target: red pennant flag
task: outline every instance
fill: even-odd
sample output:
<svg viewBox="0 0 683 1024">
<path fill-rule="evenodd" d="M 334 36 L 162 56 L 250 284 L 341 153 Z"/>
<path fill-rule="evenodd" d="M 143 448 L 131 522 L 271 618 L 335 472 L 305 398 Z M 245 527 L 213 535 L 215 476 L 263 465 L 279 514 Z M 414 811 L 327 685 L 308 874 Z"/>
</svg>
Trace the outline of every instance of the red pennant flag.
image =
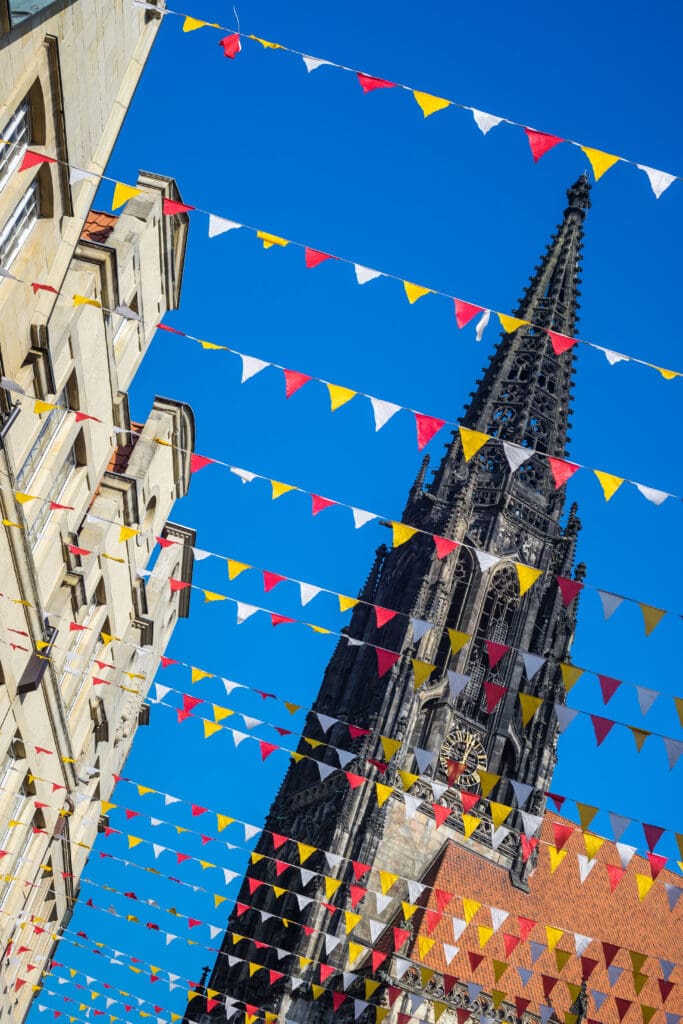
<svg viewBox="0 0 683 1024">
<path fill-rule="evenodd" d="M 362 736 L 366 736 L 371 734 L 371 730 L 362 728 L 354 725 L 348 724 L 348 728 L 351 738 L 354 739 L 358 738 Z"/>
<path fill-rule="evenodd" d="M 517 1011 L 517 1016 L 521 1019 L 522 1015 L 527 1009 L 530 1004 L 530 1000 L 528 999 L 517 996 L 515 995 L 514 1000 Z"/>
<path fill-rule="evenodd" d="M 558 489 L 579 469 L 579 466 L 565 460 L 548 456 L 548 460 L 553 478 L 555 483 L 555 488 Z"/>
<path fill-rule="evenodd" d="M 382 678 L 393 666 L 399 659 L 400 655 L 399 653 L 380 648 L 376 648 L 376 652 L 378 667 L 378 672 L 379 678 Z"/>
<path fill-rule="evenodd" d="M 245 1008 L 247 1012 L 251 1015 L 258 1015 L 260 1011 L 260 1008 L 254 1005 L 245 1002 Z"/>
<path fill-rule="evenodd" d="M 73 632 L 86 630 L 90 627 L 83 626 L 75 622 L 69 622 L 69 630 Z"/>
<path fill-rule="evenodd" d="M 374 606 L 377 628 L 381 628 L 386 623 L 390 621 L 397 615 L 396 611 L 388 609 L 376 605 Z"/>
<path fill-rule="evenodd" d="M 548 1000 L 558 980 L 557 978 L 543 974 L 541 976 L 544 995 L 546 1000 Z"/>
<path fill-rule="evenodd" d="M 160 658 L 161 667 L 165 668 L 173 664 L 178 664 L 179 662 L 175 659 L 167 657 L 162 655 Z M 105 667 L 111 667 L 110 665 Z"/>
<path fill-rule="evenodd" d="M 271 985 L 273 985 L 284 977 L 284 973 L 273 969 L 269 969 L 269 980 Z"/>
<path fill-rule="evenodd" d="M 443 918 L 443 914 L 436 910 L 427 910 L 425 915 L 426 929 L 429 935 Z"/>
<path fill-rule="evenodd" d="M 674 983 L 670 981 L 662 979 L 658 979 L 658 983 L 660 990 L 662 999 L 662 1003 L 665 1003 L 673 988 Z"/>
<path fill-rule="evenodd" d="M 266 571 L 262 571 L 264 591 L 267 592 L 271 591 L 275 586 L 287 578 L 275 573 Z"/>
<path fill-rule="evenodd" d="M 416 422 L 418 450 L 422 450 L 442 427 L 444 426 L 446 421 L 435 417 L 431 417 L 420 413 L 414 412 Z"/>
<path fill-rule="evenodd" d="M 597 746 L 600 746 L 614 725 L 615 721 L 591 714 L 590 716 L 593 726 L 595 734 Z"/>
<path fill-rule="evenodd" d="M 534 130 L 526 127 L 524 130 L 527 136 L 534 161 L 538 162 L 543 155 L 556 145 L 566 140 L 559 137 Z"/>
<path fill-rule="evenodd" d="M 31 282 L 31 287 L 35 295 L 36 293 L 41 290 L 49 292 L 57 295 L 58 291 L 54 287 L 36 282 Z"/>
<path fill-rule="evenodd" d="M 469 1009 L 461 1007 L 460 1008 L 456 1008 L 457 1024 L 464 1024 L 468 1020 L 472 1013 L 473 1012 Z"/>
<path fill-rule="evenodd" d="M 371 865 L 355 861 L 352 861 L 352 867 L 354 875 L 357 881 L 360 881 L 363 877 L 370 869 Z"/>
<path fill-rule="evenodd" d="M 506 688 L 494 683 L 485 681 L 483 684 L 485 692 L 487 711 L 490 715 L 493 712 L 506 690 Z"/>
<path fill-rule="evenodd" d="M 125 809 L 125 815 L 128 821 L 140 815 L 140 812 L 130 809 Z M 124 894 L 127 895 L 129 894 Z"/>
<path fill-rule="evenodd" d="M 352 906 L 354 909 L 363 898 L 368 890 L 361 886 L 350 884 L 350 891 Z"/>
<path fill-rule="evenodd" d="M 483 312 L 483 307 L 478 306 L 456 298 L 454 300 L 456 321 L 458 328 L 462 328 L 474 318 L 478 313 Z"/>
<path fill-rule="evenodd" d="M 379 761 L 372 758 L 367 758 L 368 762 L 378 770 L 382 775 L 386 774 L 387 768 L 387 763 Z"/>
<path fill-rule="evenodd" d="M 346 993 L 337 991 L 333 991 L 332 994 L 333 1010 L 336 1012 L 344 1002 L 347 998 Z"/>
<path fill-rule="evenodd" d="M 209 464 L 216 462 L 213 459 L 196 453 L 192 453 L 190 459 L 190 472 L 193 473 L 200 470 Z"/>
<path fill-rule="evenodd" d="M 494 668 L 495 666 L 509 650 L 509 646 L 489 640 L 484 640 L 487 649 L 488 659 L 490 668 Z"/>
<path fill-rule="evenodd" d="M 165 198 L 163 200 L 163 214 L 170 216 L 195 210 L 195 207 L 181 202 Z"/>
<path fill-rule="evenodd" d="M 563 603 L 567 608 L 577 595 L 583 588 L 584 584 L 577 580 L 573 580 L 558 576 L 557 579 L 558 587 L 560 591 Z"/>
<path fill-rule="evenodd" d="M 574 831 L 574 826 L 570 825 L 563 825 L 554 821 L 552 825 L 554 836 L 554 844 L 557 850 L 561 850 Z"/>
<path fill-rule="evenodd" d="M 308 247 L 305 247 L 305 266 L 310 269 L 315 267 L 321 263 L 333 257 L 329 254 L 318 251 Z"/>
<path fill-rule="evenodd" d="M 621 680 L 616 679 L 602 675 L 598 675 L 599 682 L 604 704 L 606 705 L 621 684 Z"/>
<path fill-rule="evenodd" d="M 275 860 L 275 864 L 276 876 L 278 877 L 286 871 L 291 865 L 286 862 L 278 860 Z"/>
<path fill-rule="evenodd" d="M 553 802 L 558 812 L 561 812 L 563 805 L 567 798 L 564 796 L 556 794 L 546 791 L 545 796 Z"/>
<path fill-rule="evenodd" d="M 288 837 L 275 833 L 271 833 L 272 841 L 274 850 L 278 850 L 282 846 L 288 841 Z"/>
<path fill-rule="evenodd" d="M 577 339 L 566 336 L 552 331 L 547 331 L 548 335 L 550 338 L 553 350 L 556 355 L 559 355 L 571 348 L 577 343 Z"/>
<path fill-rule="evenodd" d="M 285 378 L 285 388 L 286 398 L 288 399 L 312 378 L 308 375 L 300 372 L 285 369 L 283 371 Z"/>
<path fill-rule="evenodd" d="M 191 855 L 179 852 L 176 852 L 177 863 L 180 864 L 187 860 L 192 859 Z"/>
<path fill-rule="evenodd" d="M 191 812 L 192 816 L 200 816 L 207 812 L 207 808 L 203 807 L 199 805 L 191 804 Z"/>
<path fill-rule="evenodd" d="M 652 852 L 647 852 L 647 858 L 650 863 L 652 877 L 654 881 L 666 865 L 667 857 L 655 854 Z"/>
<path fill-rule="evenodd" d="M 90 550 L 83 548 L 77 547 L 74 545 L 66 545 L 70 553 L 81 557 L 86 556 L 92 553 Z"/>
<path fill-rule="evenodd" d="M 433 894 L 436 900 L 438 910 L 442 913 L 448 905 L 453 897 L 453 894 L 447 891 L 437 889 L 433 889 Z"/>
<path fill-rule="evenodd" d="M 271 743 L 263 740 L 259 740 L 259 744 L 262 760 L 265 761 L 275 750 L 280 749 L 277 745 Z"/>
<path fill-rule="evenodd" d="M 609 864 L 604 864 L 607 871 L 610 885 L 610 892 L 613 893 L 619 882 L 625 873 L 625 869 L 619 865 Z"/>
<path fill-rule="evenodd" d="M 212 1009 L 219 1005 L 219 1001 L 214 998 L 207 997 L 206 1002 L 206 1010 L 210 1013 Z"/>
<path fill-rule="evenodd" d="M 57 163 L 56 159 L 52 157 L 40 154 L 30 150 L 26 150 L 18 171 L 21 172 L 43 163 Z"/>
<path fill-rule="evenodd" d="M 247 880 L 249 889 L 251 895 L 253 895 L 258 888 L 264 884 L 263 882 L 250 876 L 247 876 Z"/>
<path fill-rule="evenodd" d="M 389 985 L 388 988 L 388 998 L 390 1006 L 393 1006 L 393 1004 L 396 1000 L 402 993 L 402 989 L 394 985 Z"/>
<path fill-rule="evenodd" d="M 312 494 L 311 496 L 312 500 L 312 515 L 316 515 L 321 511 L 333 505 L 337 504 L 337 502 L 327 498 Z"/>
<path fill-rule="evenodd" d="M 529 838 L 524 834 L 520 832 L 520 840 L 522 851 L 522 859 L 525 864 L 533 852 L 539 844 L 540 841 L 538 837 Z"/>
<path fill-rule="evenodd" d="M 472 971 L 475 972 L 484 959 L 483 955 L 470 951 L 467 952 L 470 963 Z"/>
<path fill-rule="evenodd" d="M 172 578 L 169 578 L 170 591 L 173 593 L 189 588 L 191 584 L 188 582 Z"/>
<path fill-rule="evenodd" d="M 617 945 L 603 941 L 601 944 L 605 961 L 605 967 L 609 969 L 620 947 Z"/>
<path fill-rule="evenodd" d="M 434 535 L 433 536 L 437 557 L 441 559 L 447 556 L 459 546 L 458 542 Z"/>
<path fill-rule="evenodd" d="M 183 721 L 188 717 L 189 717 L 192 711 L 195 707 L 203 702 L 201 699 L 184 694 L 183 697 L 183 710 L 179 709 L 177 712 L 179 722 Z"/>
<path fill-rule="evenodd" d="M 240 34 L 234 33 L 220 39 L 218 44 L 222 47 L 225 58 L 233 59 L 241 50 Z"/>
<path fill-rule="evenodd" d="M 664 828 L 657 826 L 643 823 L 643 830 L 649 851 L 652 852 L 659 841 L 664 831 Z"/>
<path fill-rule="evenodd" d="M 521 940 L 518 936 L 510 933 L 503 933 L 504 946 L 506 958 L 510 956 Z"/>
<path fill-rule="evenodd" d="M 186 337 L 186 333 L 166 324 L 160 323 L 157 325 L 157 329 L 160 330 Z"/>
<path fill-rule="evenodd" d="M 472 793 L 463 792 L 460 793 L 460 797 L 464 813 L 469 813 L 480 800 L 480 796 Z"/>
<path fill-rule="evenodd" d="M 459 778 L 463 773 L 465 769 L 465 764 L 448 758 L 447 767 L 447 774 L 449 786 L 455 786 Z"/>
<path fill-rule="evenodd" d="M 395 951 L 399 950 L 405 941 L 410 938 L 411 933 L 409 930 L 395 927 L 393 929 L 393 938 Z"/>
<path fill-rule="evenodd" d="M 454 976 L 444 974 L 443 977 L 444 992 L 446 996 L 450 996 L 450 994 L 454 986 L 458 979 Z"/>
<path fill-rule="evenodd" d="M 24 979 L 18 978 L 15 982 L 14 990 L 15 992 L 19 990 L 26 982 Z"/>
<path fill-rule="evenodd" d="M 77 423 L 81 422 L 85 420 L 91 420 L 100 423 L 102 422 L 102 420 L 92 415 L 85 413 L 81 411 L 75 411 L 75 422 Z"/>
<path fill-rule="evenodd" d="M 75 510 L 73 506 L 69 506 L 52 501 L 50 501 L 50 510 Z"/>
<path fill-rule="evenodd" d="M 451 809 L 442 805 L 436 803 L 432 803 L 436 821 L 435 827 L 439 828 L 449 816 L 451 813 Z"/>
<path fill-rule="evenodd" d="M 171 540 L 167 538 L 161 537 L 155 537 L 155 541 L 164 549 L 174 545 L 178 543 L 177 541 Z"/>
<path fill-rule="evenodd" d="M 357 75 L 359 82 L 364 92 L 367 93 L 379 88 L 388 88 L 395 87 L 395 83 L 384 80 L 358 72 Z"/>
<path fill-rule="evenodd" d="M 364 777 L 358 775 L 347 771 L 345 775 L 352 789 L 358 788 L 361 785 L 366 781 Z"/>
<path fill-rule="evenodd" d="M 581 956 L 582 976 L 584 980 L 588 981 L 598 963 L 598 961 L 592 958 L 584 956 Z"/>
<path fill-rule="evenodd" d="M 46 748 L 38 746 L 34 747 L 36 753 L 43 753 L 47 755 L 51 755 L 53 752 L 50 750 Z"/>
<path fill-rule="evenodd" d="M 387 954 L 381 952 L 377 950 L 373 950 L 371 957 L 372 969 L 373 973 L 377 971 L 381 965 L 387 958 Z"/>
<path fill-rule="evenodd" d="M 203 923 L 200 919 L 193 919 L 195 918 L 188 917 L 187 922 L 188 920 L 188 927 L 192 928 L 197 926 Z"/>
<path fill-rule="evenodd" d="M 275 613 L 271 613 L 271 622 L 274 627 L 280 624 L 290 624 L 296 621 L 294 618 L 289 617 L 279 614 Z"/>
<path fill-rule="evenodd" d="M 622 1021 L 630 1008 L 633 1004 L 632 1001 L 619 997 L 614 996 L 614 1000 L 617 1008 L 620 1023 Z"/>
</svg>

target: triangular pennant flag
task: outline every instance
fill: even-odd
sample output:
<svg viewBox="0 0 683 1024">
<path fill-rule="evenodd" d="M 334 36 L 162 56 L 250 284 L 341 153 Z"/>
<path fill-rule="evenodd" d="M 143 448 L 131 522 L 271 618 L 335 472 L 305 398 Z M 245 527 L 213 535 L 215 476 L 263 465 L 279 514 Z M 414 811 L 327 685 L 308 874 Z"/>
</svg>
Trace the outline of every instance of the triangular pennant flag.
<svg viewBox="0 0 683 1024">
<path fill-rule="evenodd" d="M 514 472 L 525 462 L 533 456 L 534 452 L 530 449 L 526 449 L 510 442 L 504 441 L 503 448 L 505 456 L 511 471 Z"/>
<path fill-rule="evenodd" d="M 542 574 L 542 570 L 534 568 L 525 564 L 516 562 L 514 563 L 518 576 L 520 592 L 520 597 L 525 594 Z"/>
<path fill-rule="evenodd" d="M 639 603 L 644 622 L 645 632 L 646 636 L 649 636 L 659 623 L 666 613 L 666 611 L 658 608 L 641 603 Z"/>
<path fill-rule="evenodd" d="M 616 609 L 620 606 L 623 601 L 623 597 L 604 591 L 598 590 L 598 593 L 601 600 L 605 620 L 609 619 Z"/>
<path fill-rule="evenodd" d="M 508 645 L 485 639 L 484 643 L 486 647 L 489 665 L 490 668 L 494 668 L 498 663 L 510 649 Z"/>
<path fill-rule="evenodd" d="M 485 135 L 493 128 L 502 123 L 505 119 L 489 113 L 475 109 L 470 107 L 474 120 L 481 132 Z"/>
<path fill-rule="evenodd" d="M 483 685 L 485 696 L 487 712 L 489 715 L 493 712 L 503 696 L 507 692 L 507 688 L 491 682 L 485 681 Z"/>
<path fill-rule="evenodd" d="M 228 219 L 220 217 L 214 214 L 209 214 L 208 237 L 212 238 L 229 231 L 243 226 L 238 223 Z"/>
<path fill-rule="evenodd" d="M 659 695 L 659 692 L 645 687 L 636 686 L 637 696 L 640 710 L 642 715 L 645 716 Z"/>
<path fill-rule="evenodd" d="M 580 822 L 581 830 L 585 832 L 589 827 L 598 812 L 598 808 L 578 801 L 575 801 Z"/>
<path fill-rule="evenodd" d="M 599 482 L 602 488 L 605 500 L 609 501 L 623 483 L 624 479 L 615 475 L 598 470 L 593 471 Z"/>
<path fill-rule="evenodd" d="M 604 704 L 606 705 L 621 684 L 621 680 L 616 679 L 602 675 L 598 675 L 598 678 Z"/>
<path fill-rule="evenodd" d="M 306 268 L 311 269 L 317 266 L 323 262 L 334 257 L 327 254 L 308 247 L 304 247 L 305 264 Z"/>
<path fill-rule="evenodd" d="M 600 179 L 604 173 L 617 163 L 621 158 L 586 146 L 580 146 L 582 150 L 587 157 L 591 165 L 596 182 Z"/>
<path fill-rule="evenodd" d="M 512 334 L 523 326 L 528 325 L 529 321 L 512 316 L 503 314 L 498 311 L 497 315 L 502 328 L 506 334 Z"/>
<path fill-rule="evenodd" d="M 668 737 L 662 737 L 666 753 L 669 770 L 673 770 L 676 764 L 683 753 L 683 741 Z"/>
<path fill-rule="evenodd" d="M 415 90 L 412 91 L 415 99 L 423 113 L 425 118 L 438 111 L 444 109 L 450 105 L 450 101 L 448 100 Z"/>
<path fill-rule="evenodd" d="M 436 664 L 423 662 L 412 658 L 411 662 L 414 674 L 414 688 L 419 689 L 429 678 L 436 668 Z"/>
<path fill-rule="evenodd" d="M 525 128 L 524 130 L 528 140 L 534 161 L 538 162 L 542 156 L 555 146 L 565 140 L 560 137 L 550 134 L 534 130 L 530 128 Z"/>
<path fill-rule="evenodd" d="M 530 682 L 534 678 L 540 669 L 542 668 L 546 661 L 545 657 L 529 653 L 530 652 L 521 652 L 527 678 Z"/>
<path fill-rule="evenodd" d="M 653 193 L 658 200 L 664 192 L 676 180 L 676 176 L 644 165 L 636 164 L 638 168 L 645 172 L 648 177 Z"/>
<path fill-rule="evenodd" d="M 141 190 L 132 186 L 127 185 L 121 182 L 116 182 L 114 192 L 112 203 L 112 211 L 123 205 L 136 196 L 141 194 Z"/>
<path fill-rule="evenodd" d="M 615 845 L 620 858 L 621 865 L 625 869 L 627 868 L 636 852 L 636 848 L 628 844 L 617 842 Z"/>
<path fill-rule="evenodd" d="M 648 500 L 658 506 L 662 504 L 670 496 L 669 493 L 643 485 L 639 483 L 635 484 L 640 493 Z"/>
<path fill-rule="evenodd" d="M 548 456 L 548 461 L 555 485 L 556 490 L 562 487 L 573 474 L 580 468 L 578 464 L 575 464 L 559 458 Z"/>
<path fill-rule="evenodd" d="M 331 411 L 335 411 L 355 397 L 357 393 L 351 389 L 337 385 L 327 383 L 330 400 Z"/>
<path fill-rule="evenodd" d="M 550 872 L 554 873 L 567 855 L 567 850 L 559 850 L 550 845 L 548 848 L 550 864 Z"/>
<path fill-rule="evenodd" d="M 392 533 L 392 545 L 394 548 L 399 546 L 411 539 L 418 531 L 417 529 L 402 523 L 391 521 Z"/>
<path fill-rule="evenodd" d="M 564 577 L 558 576 L 557 581 L 564 606 L 568 607 L 577 595 L 583 588 L 583 583 L 577 580 L 568 579 Z"/>
<path fill-rule="evenodd" d="M 374 417 L 376 431 L 379 431 L 396 413 L 400 411 L 402 407 L 393 403 L 372 397 L 369 398 L 372 406 Z"/>
<path fill-rule="evenodd" d="M 490 801 L 489 808 L 493 823 L 496 830 L 504 823 L 512 811 L 512 807 L 494 801 Z"/>
<path fill-rule="evenodd" d="M 393 666 L 401 658 L 399 653 L 377 647 L 375 648 L 377 660 L 379 678 L 382 678 Z"/>
<path fill-rule="evenodd" d="M 553 350 L 556 355 L 560 355 L 564 352 L 570 349 L 577 343 L 577 339 L 552 331 L 548 331 L 547 334 L 550 339 Z"/>
<path fill-rule="evenodd" d="M 519 693 L 518 696 L 521 708 L 523 726 L 526 727 L 532 719 L 540 706 L 543 702 L 543 698 L 524 693 Z"/>
<path fill-rule="evenodd" d="M 478 549 L 475 549 L 475 553 L 481 572 L 483 573 L 498 564 L 501 560 L 499 557 Z"/>
<path fill-rule="evenodd" d="M 422 450 L 445 424 L 445 420 L 440 419 L 415 412 L 414 414 L 416 422 L 418 450 Z"/>
<path fill-rule="evenodd" d="M 490 435 L 479 431 L 473 430 L 460 426 L 459 431 L 462 445 L 463 453 L 466 462 L 469 462 L 472 458 L 490 439 Z"/>
<path fill-rule="evenodd" d="M 410 304 L 413 304 L 425 295 L 429 293 L 431 289 L 403 280 L 404 290 Z"/>
<path fill-rule="evenodd" d="M 600 746 L 614 725 L 615 721 L 591 714 L 590 716 L 593 726 L 595 734 L 597 746 Z"/>
<path fill-rule="evenodd" d="M 556 702 L 555 707 L 556 716 L 558 721 L 559 732 L 563 734 L 579 713 L 577 709 L 567 707 Z"/>
<path fill-rule="evenodd" d="M 395 87 L 395 83 L 375 77 L 359 72 L 357 72 L 357 77 L 364 94 L 381 88 L 391 88 Z"/>
</svg>

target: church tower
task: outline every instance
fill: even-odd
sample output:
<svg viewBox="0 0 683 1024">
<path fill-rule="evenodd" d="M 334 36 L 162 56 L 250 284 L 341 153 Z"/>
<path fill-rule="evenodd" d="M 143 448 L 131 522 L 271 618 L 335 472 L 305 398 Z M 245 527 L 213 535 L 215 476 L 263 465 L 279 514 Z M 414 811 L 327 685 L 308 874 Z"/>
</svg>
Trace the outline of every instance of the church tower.
<svg viewBox="0 0 683 1024">
<path fill-rule="evenodd" d="M 422 880 L 448 844 L 456 844 L 495 864 L 516 890 L 527 891 L 534 855 L 522 856 L 520 834 L 529 838 L 540 823 L 555 764 L 558 726 L 554 702 L 565 702 L 559 662 L 568 660 L 575 625 L 576 599 L 565 605 L 556 577 L 582 579 L 583 566 L 573 567 L 579 523 L 574 506 L 561 524 L 565 487 L 557 488 L 546 455 L 564 459 L 569 439 L 574 350 L 555 355 L 546 330 L 572 336 L 575 330 L 584 218 L 590 203 L 588 179 L 584 175 L 569 190 L 566 210 L 514 314 L 528 324 L 501 338 L 461 420 L 463 427 L 497 438 L 466 461 L 461 433 L 456 431 L 430 483 L 425 459 L 407 500 L 402 522 L 423 530 L 398 547 L 381 546 L 359 598 L 400 613 L 378 629 L 374 609 L 360 602 L 327 668 L 303 735 L 328 745 L 313 748 L 303 738 L 298 749 L 308 756 L 291 764 L 269 814 L 257 851 L 263 858 L 251 863 L 238 900 L 250 909 L 234 912 L 209 982 L 189 1004 L 186 1020 L 226 1021 L 234 1012 L 224 1006 L 224 995 L 276 1012 L 283 1021 L 331 1021 L 332 1002 L 314 997 L 296 955 L 346 968 L 345 910 L 351 909 L 352 861 L 369 867 L 362 884 L 379 892 L 378 869 Z M 370 919 L 360 922 L 351 937 L 374 946 L 380 930 L 395 920 L 405 896 L 379 898 Z M 522 595 L 515 562 L 541 569 L 544 575 Z M 379 677 L 377 653 L 372 644 L 402 654 L 390 671 Z M 488 799 L 514 807 L 504 826 L 494 827 Z M 411 658 L 437 666 L 423 685 L 416 686 Z M 430 534 L 455 540 L 459 546 L 440 558 Z M 524 722 L 519 694 L 541 699 L 533 716 Z M 463 809 L 481 819 L 475 834 L 466 840 Z M 397 787 L 380 808 L 374 781 Z M 284 978 L 260 969 L 251 976 L 244 959 L 260 962 Z M 342 879 L 333 897 L 326 891 L 323 875 Z M 301 870 L 299 842 L 316 847 Z M 353 789 L 344 770 L 373 780 Z M 437 829 L 435 805 L 454 811 Z M 274 849 L 272 833 L 288 839 Z M 290 890 L 276 898 L 270 884 Z M 235 944 L 233 932 L 248 938 Z M 247 941 L 257 936 L 262 949 Z"/>
</svg>

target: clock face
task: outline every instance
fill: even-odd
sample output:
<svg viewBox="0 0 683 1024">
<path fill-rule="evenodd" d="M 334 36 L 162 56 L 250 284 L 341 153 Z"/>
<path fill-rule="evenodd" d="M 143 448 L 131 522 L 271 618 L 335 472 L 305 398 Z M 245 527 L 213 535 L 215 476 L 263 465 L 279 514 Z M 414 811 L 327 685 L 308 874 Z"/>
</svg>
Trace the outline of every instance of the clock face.
<svg viewBox="0 0 683 1024">
<path fill-rule="evenodd" d="M 486 771 L 487 763 L 486 752 L 478 736 L 463 729 L 454 729 L 447 735 L 440 752 L 440 762 L 447 775 L 450 785 L 456 785 L 461 788 L 474 788 L 480 781 L 478 771 Z"/>
</svg>

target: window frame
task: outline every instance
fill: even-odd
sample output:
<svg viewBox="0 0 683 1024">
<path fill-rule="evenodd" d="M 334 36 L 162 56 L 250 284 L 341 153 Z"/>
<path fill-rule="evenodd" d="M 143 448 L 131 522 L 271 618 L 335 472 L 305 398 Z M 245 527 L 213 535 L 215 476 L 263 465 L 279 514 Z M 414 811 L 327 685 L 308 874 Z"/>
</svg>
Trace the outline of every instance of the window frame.
<svg viewBox="0 0 683 1024">
<path fill-rule="evenodd" d="M 30 184 L 0 230 L 0 265 L 4 270 L 8 270 L 19 255 L 24 244 L 40 220 L 41 212 L 41 198 L 39 181 L 37 176 Z"/>
<path fill-rule="evenodd" d="M 0 192 L 4 189 L 16 168 L 18 167 L 31 143 L 32 131 L 32 115 L 30 98 L 26 97 L 18 106 L 8 121 L 0 131 L 0 138 L 5 144 L 0 149 Z"/>
</svg>

